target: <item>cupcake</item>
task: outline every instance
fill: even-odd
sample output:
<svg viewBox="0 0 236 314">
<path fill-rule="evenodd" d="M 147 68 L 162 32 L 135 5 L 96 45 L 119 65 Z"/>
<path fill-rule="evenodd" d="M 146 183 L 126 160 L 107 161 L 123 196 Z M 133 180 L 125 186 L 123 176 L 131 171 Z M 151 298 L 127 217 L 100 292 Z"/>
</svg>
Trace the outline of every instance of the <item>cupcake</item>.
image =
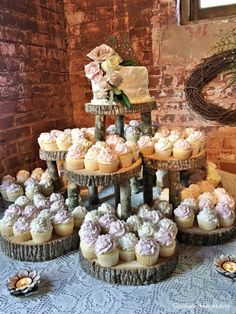
<svg viewBox="0 0 236 314">
<path fill-rule="evenodd" d="M 199 212 L 197 216 L 197 219 L 199 227 L 200 228 L 207 231 L 211 231 L 216 229 L 218 225 L 218 219 L 215 211 L 212 210 L 208 208 L 205 208 Z"/>
<path fill-rule="evenodd" d="M 183 132 L 183 137 L 186 138 L 196 131 L 196 129 L 191 127 L 187 127 L 189 128 L 185 128 Z"/>
<path fill-rule="evenodd" d="M 192 149 L 190 145 L 187 141 L 183 139 L 180 139 L 176 141 L 173 146 L 173 157 L 177 159 L 187 159 L 191 156 L 192 152 Z"/>
<path fill-rule="evenodd" d="M 143 237 L 148 238 L 153 237 L 155 229 L 154 228 L 153 224 L 152 224 L 149 222 L 143 222 L 141 226 L 138 230 L 138 234 L 139 238 L 145 238 Z"/>
<path fill-rule="evenodd" d="M 137 143 L 140 151 L 144 156 L 146 155 L 150 155 L 154 153 L 154 143 L 151 137 L 146 135 L 142 135 L 144 136 L 141 136 Z"/>
<path fill-rule="evenodd" d="M 9 181 L 4 181 L 0 186 L 0 191 L 3 199 L 7 201 L 9 201 L 8 199 L 7 192 L 7 188 L 13 183 L 7 182 Z"/>
<path fill-rule="evenodd" d="M 99 264 L 103 267 L 111 267 L 117 265 L 119 261 L 119 251 L 115 242 L 111 235 L 107 234 L 105 235 L 100 235 L 97 240 L 95 246 L 95 251 L 97 258 Z"/>
<path fill-rule="evenodd" d="M 137 143 L 140 137 L 140 133 L 141 134 L 139 129 L 135 127 L 131 126 L 129 126 L 126 128 L 125 135 L 126 140 L 134 143 Z"/>
<path fill-rule="evenodd" d="M 154 200 L 154 205 L 153 207 L 157 210 L 161 212 L 165 217 L 170 218 L 172 217 L 173 211 L 173 207 L 171 203 L 170 205 L 170 203 L 166 201 L 162 201 L 158 199 L 155 202 Z"/>
<path fill-rule="evenodd" d="M 159 211 L 153 210 L 149 210 L 151 211 L 147 211 L 147 213 L 143 215 L 143 220 L 151 223 L 154 225 L 156 225 L 160 220 L 164 218 L 164 215 Z"/>
<path fill-rule="evenodd" d="M 158 243 L 153 239 L 144 238 L 139 240 L 135 247 L 135 250 L 137 261 L 141 264 L 145 266 L 151 266 L 156 264 L 158 260 L 160 247 Z"/>
<path fill-rule="evenodd" d="M 73 233 L 74 223 L 74 219 L 72 215 L 69 211 L 65 210 L 60 210 L 62 211 L 59 211 L 55 214 L 53 222 L 53 226 L 56 234 L 60 236 L 68 236 L 72 234 Z"/>
<path fill-rule="evenodd" d="M 40 194 L 40 187 L 37 185 L 28 185 L 25 190 L 25 194 L 28 199 L 32 201 L 33 200 L 33 196 L 36 194 Z"/>
<path fill-rule="evenodd" d="M 98 207 L 98 211 L 100 215 L 110 214 L 114 214 L 116 213 L 115 209 L 111 204 L 107 203 L 103 203 Z"/>
<path fill-rule="evenodd" d="M 38 210 L 39 208 L 39 210 L 46 209 L 50 209 L 51 205 L 48 199 L 38 199 L 40 200 L 36 200 L 38 201 L 34 203 Z"/>
<path fill-rule="evenodd" d="M 43 218 L 52 223 L 53 223 L 54 217 L 54 212 L 53 212 L 49 209 L 44 209 L 42 210 L 41 210 L 37 216 L 39 218 Z"/>
<path fill-rule="evenodd" d="M 136 162 L 139 158 L 139 149 L 137 145 L 137 144 L 134 143 L 129 141 L 126 141 L 125 143 L 132 155 L 133 162 Z"/>
<path fill-rule="evenodd" d="M 47 220 L 41 217 L 38 218 L 38 217 L 31 221 L 30 226 L 30 230 L 33 241 L 38 244 L 45 243 L 51 240 L 52 236 L 53 227 L 51 223 Z"/>
<path fill-rule="evenodd" d="M 28 220 L 26 218 L 22 217 L 21 217 L 14 223 L 13 228 L 13 233 L 15 237 L 16 240 L 20 242 L 24 242 L 30 240 L 31 238 L 30 228 L 30 224 Z"/>
<path fill-rule="evenodd" d="M 76 144 L 73 144 L 68 150 L 66 157 L 66 166 L 68 170 L 79 170 L 84 168 L 84 160 L 85 150 Z"/>
<path fill-rule="evenodd" d="M 16 178 L 10 175 L 6 175 L 2 178 L 1 183 L 2 184 L 8 182 L 9 184 L 14 183 L 16 182 Z"/>
<path fill-rule="evenodd" d="M 156 142 L 154 147 L 156 156 L 161 159 L 167 159 L 171 157 L 172 153 L 172 145 L 168 139 L 169 138 L 164 138 L 162 137 Z"/>
<path fill-rule="evenodd" d="M 189 135 L 186 139 L 189 144 L 191 145 L 192 149 L 192 155 L 195 156 L 199 153 L 201 149 L 202 137 L 202 132 L 196 131 L 195 131 Z"/>
<path fill-rule="evenodd" d="M 132 164 L 133 156 L 128 147 L 125 143 L 118 143 L 115 147 L 114 152 L 118 155 L 119 161 L 119 167 L 122 168 L 127 168 L 131 166 Z"/>
<path fill-rule="evenodd" d="M 19 216 L 18 214 L 14 213 L 6 213 L 0 221 L 0 232 L 2 236 L 4 236 L 8 237 L 13 235 L 13 227 L 14 223 L 18 220 Z"/>
<path fill-rule="evenodd" d="M 133 120 L 135 119 L 129 121 L 129 125 L 140 130 L 141 130 L 142 124 L 142 120 Z"/>
<path fill-rule="evenodd" d="M 95 209 L 93 210 L 92 210 L 88 212 L 87 213 L 84 218 L 84 221 L 99 221 L 97 220 L 101 217 L 101 213 L 96 209 Z"/>
<path fill-rule="evenodd" d="M 187 205 L 183 204 L 181 204 L 174 210 L 175 220 L 178 226 L 178 228 L 185 229 L 191 228 L 193 226 L 194 220 L 194 213 L 192 209 Z"/>
<path fill-rule="evenodd" d="M 5 214 L 9 213 L 16 214 L 20 216 L 21 215 L 23 210 L 19 205 L 13 204 L 11 205 L 5 210 Z"/>
<path fill-rule="evenodd" d="M 218 203 L 225 204 L 230 208 L 230 209 L 235 210 L 235 202 L 232 196 L 231 196 L 227 194 L 223 195 L 222 195 L 218 197 Z"/>
<path fill-rule="evenodd" d="M 60 211 L 63 211 L 67 209 L 67 207 L 64 201 L 65 200 L 58 200 L 51 204 L 50 209 L 52 212 L 56 213 Z"/>
<path fill-rule="evenodd" d="M 198 198 L 201 192 L 199 185 L 195 184 L 191 184 L 188 189 L 189 189 L 190 193 L 192 196 L 193 197 L 196 199 Z"/>
<path fill-rule="evenodd" d="M 41 133 L 39 139 L 38 137 L 38 142 L 40 146 L 41 149 L 47 151 L 56 151 L 58 150 L 58 146 L 57 145 L 55 136 L 54 136 L 49 133 Z"/>
<path fill-rule="evenodd" d="M 15 200 L 15 204 L 21 206 L 19 207 L 25 208 L 26 206 L 31 204 L 31 201 L 25 196 L 21 196 L 19 197 Z"/>
<path fill-rule="evenodd" d="M 205 208 L 209 208 L 213 210 L 215 206 L 215 198 L 211 193 L 205 192 L 207 193 L 204 193 L 199 196 L 197 202 L 198 200 L 198 206 L 200 211 L 204 209 Z"/>
<path fill-rule="evenodd" d="M 31 177 L 25 181 L 24 186 L 25 188 L 29 186 L 38 186 L 38 181 L 35 179 Z"/>
<path fill-rule="evenodd" d="M 72 143 L 75 144 L 77 144 L 80 139 L 85 139 L 85 132 L 81 131 L 81 129 L 77 128 L 75 128 L 71 130 Z"/>
<path fill-rule="evenodd" d="M 175 249 L 176 247 L 176 243 L 175 238 L 174 238 L 172 233 L 169 231 L 162 228 L 161 228 L 156 232 L 154 234 L 154 239 L 159 243 L 160 247 L 160 251 L 159 253 L 160 257 L 169 257 L 174 254 Z"/>
<path fill-rule="evenodd" d="M 111 150 L 107 149 L 102 149 L 98 155 L 97 159 L 98 161 L 99 166 L 99 170 L 103 173 L 112 173 L 117 171 L 119 167 L 119 159 L 117 155 L 113 153 L 112 152 Z"/>
<path fill-rule="evenodd" d="M 228 227 L 232 225 L 233 225 L 235 218 L 235 212 L 225 203 L 218 203 L 215 208 L 219 221 L 220 228 L 221 227 Z"/>
<path fill-rule="evenodd" d="M 198 204 L 195 198 L 188 198 L 184 199 L 181 203 L 181 204 L 186 205 L 195 212 L 193 213 L 196 214 L 197 214 L 199 210 L 198 205 Z"/>
<path fill-rule="evenodd" d="M 169 142 L 173 145 L 175 142 L 181 138 L 181 135 L 178 133 L 173 132 L 172 134 L 172 130 L 170 134 L 168 137 Z"/>
<path fill-rule="evenodd" d="M 58 193 L 52 193 L 50 196 L 49 200 L 51 204 L 55 202 L 60 200 L 63 201 L 64 201 L 64 198 L 62 194 Z"/>
<path fill-rule="evenodd" d="M 123 143 L 125 142 L 124 138 L 123 138 L 116 134 L 112 134 L 114 135 L 108 135 L 106 138 L 106 142 L 108 146 L 112 149 L 114 149 L 117 144 L 119 143 Z"/>
<path fill-rule="evenodd" d="M 158 131 L 160 132 L 162 137 L 168 137 L 170 134 L 170 132 L 168 128 L 164 126 L 161 126 Z"/>
<path fill-rule="evenodd" d="M 52 180 L 50 179 L 41 178 L 40 182 L 39 180 L 39 184 L 42 194 L 45 196 L 50 196 L 53 192 L 54 188 Z"/>
<path fill-rule="evenodd" d="M 82 138 L 78 140 L 76 144 L 78 144 L 76 145 L 82 149 L 82 150 L 86 152 L 92 145 L 92 141 L 91 143 L 88 139 L 84 138 L 84 139 Z"/>
<path fill-rule="evenodd" d="M 123 221 L 119 220 L 116 220 L 111 223 L 109 227 L 109 234 L 113 236 L 114 238 L 118 238 L 122 236 L 129 231 L 128 225 Z"/>
<path fill-rule="evenodd" d="M 168 218 L 163 218 L 157 225 L 157 231 L 161 228 L 162 228 L 171 232 L 174 238 L 176 238 L 176 237 L 178 230 L 177 226 L 175 222 Z"/>
<path fill-rule="evenodd" d="M 101 216 L 98 221 L 101 227 L 103 232 L 105 233 L 109 231 L 111 223 L 115 222 L 116 220 L 117 222 L 117 217 L 113 214 L 106 214 L 102 216 Z"/>
<path fill-rule="evenodd" d="M 85 132 L 85 136 L 91 143 L 95 143 L 95 127 L 90 127 L 86 129 Z"/>
<path fill-rule="evenodd" d="M 67 151 L 70 146 L 72 146 L 72 139 L 71 134 L 66 133 L 62 132 L 64 133 L 62 133 L 56 138 L 56 142 L 59 150 L 62 151 Z"/>
<path fill-rule="evenodd" d="M 24 209 L 22 213 L 22 217 L 26 218 L 26 219 L 31 221 L 32 220 L 36 218 L 39 212 L 39 210 L 33 205 L 27 205 Z"/>
<path fill-rule="evenodd" d="M 128 217 L 127 221 L 126 221 L 130 230 L 131 231 L 137 233 L 140 228 L 141 228 L 142 224 L 142 219 L 137 215 L 130 215 L 132 216 Z"/>
<path fill-rule="evenodd" d="M 209 193 L 213 192 L 215 188 L 213 184 L 210 181 L 204 180 L 201 181 L 196 184 L 198 185 L 200 189 L 200 193 L 208 192 Z"/>
<path fill-rule="evenodd" d="M 100 151 L 99 147 L 93 146 L 91 148 L 90 147 L 84 157 L 84 161 L 85 169 L 88 170 L 95 171 L 99 170 L 99 166 L 98 164 L 97 157 Z"/>
<path fill-rule="evenodd" d="M 6 190 L 8 199 L 11 202 L 15 202 L 15 201 L 19 196 L 23 196 L 24 194 L 24 192 L 21 186 L 17 184 L 16 184 L 12 183 L 14 184 L 9 185 Z"/>
<path fill-rule="evenodd" d="M 81 252 L 84 257 L 88 259 L 94 259 L 96 258 L 95 247 L 96 242 L 99 235 L 85 233 L 80 239 L 80 246 Z"/>
<path fill-rule="evenodd" d="M 120 259 L 126 262 L 132 261 L 136 259 L 135 248 L 136 243 L 137 245 L 138 239 L 133 233 L 125 233 L 125 234 L 118 238 L 118 245 L 120 249 L 119 255 Z"/>
<path fill-rule="evenodd" d="M 22 184 L 22 186 L 29 177 L 30 177 L 30 173 L 28 171 L 24 170 L 20 170 L 17 174 L 16 177 L 16 181 L 18 184 Z"/>
<path fill-rule="evenodd" d="M 212 193 L 213 193 L 213 194 L 216 198 L 216 202 L 218 202 L 220 197 L 223 195 L 226 195 L 227 193 L 225 189 L 223 188 L 218 188 L 214 189 Z"/>
<path fill-rule="evenodd" d="M 80 206 L 75 207 L 71 213 L 74 219 L 74 226 L 77 228 L 79 228 L 82 224 L 84 220 L 85 216 L 88 212 L 86 208 L 82 206 L 78 205 Z"/>
<path fill-rule="evenodd" d="M 39 201 L 45 200 L 43 201 L 46 201 L 47 200 L 45 196 L 43 194 L 39 193 L 35 194 L 34 193 L 32 201 L 35 206 Z"/>
<path fill-rule="evenodd" d="M 107 128 L 106 129 L 107 136 L 108 135 L 116 134 L 116 128 L 115 124 L 112 124 Z"/>
<path fill-rule="evenodd" d="M 139 217 L 143 219 L 146 215 L 149 210 L 150 212 L 151 208 L 145 203 L 141 204 L 137 207 L 137 212 Z"/>
<path fill-rule="evenodd" d="M 83 237 L 85 234 L 97 236 L 98 237 L 100 235 L 101 231 L 101 227 L 97 221 L 84 221 L 80 228 L 79 233 L 80 238 L 84 238 Z"/>
</svg>

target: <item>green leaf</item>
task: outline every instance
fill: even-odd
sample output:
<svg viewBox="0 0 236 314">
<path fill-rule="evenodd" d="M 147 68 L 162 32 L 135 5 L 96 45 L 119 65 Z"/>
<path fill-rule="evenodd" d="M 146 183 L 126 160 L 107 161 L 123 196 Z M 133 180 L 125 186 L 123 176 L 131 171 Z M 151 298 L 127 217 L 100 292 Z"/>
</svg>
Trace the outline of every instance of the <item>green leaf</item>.
<svg viewBox="0 0 236 314">
<path fill-rule="evenodd" d="M 121 93 L 117 95 L 114 95 L 116 100 L 122 104 L 122 105 L 128 109 L 132 108 L 131 107 L 131 104 L 128 97 L 127 96 L 122 90 Z"/>
<path fill-rule="evenodd" d="M 137 65 L 137 62 L 134 60 L 123 60 L 120 64 L 120 65 L 125 66 L 133 66 Z"/>
</svg>

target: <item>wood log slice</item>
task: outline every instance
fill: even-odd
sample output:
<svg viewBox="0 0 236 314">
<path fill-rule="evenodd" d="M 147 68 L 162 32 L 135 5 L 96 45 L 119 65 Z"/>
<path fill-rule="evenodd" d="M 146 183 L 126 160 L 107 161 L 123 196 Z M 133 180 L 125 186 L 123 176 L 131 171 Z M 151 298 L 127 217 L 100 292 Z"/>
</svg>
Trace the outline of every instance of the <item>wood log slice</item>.
<svg viewBox="0 0 236 314">
<path fill-rule="evenodd" d="M 131 262 L 124 262 L 120 261 L 118 265 L 109 268 L 103 267 L 98 264 L 97 260 L 89 260 L 84 257 L 80 250 L 80 263 L 82 268 L 85 272 L 99 280 L 105 281 L 112 284 L 127 285 L 147 285 L 159 282 L 164 279 L 168 278 L 175 269 L 178 262 L 178 251 L 176 250 L 174 254 L 170 257 L 166 258 L 159 258 L 157 264 L 153 266 L 146 267 L 139 264 L 136 260 Z"/>
<path fill-rule="evenodd" d="M 196 168 L 200 168 L 204 166 L 206 162 L 205 151 L 204 151 L 193 157 L 191 157 L 187 159 L 182 160 L 172 157 L 168 159 L 159 159 L 156 154 L 149 155 L 147 156 L 143 156 L 143 162 L 146 167 L 156 170 L 158 169 L 167 170 L 177 171 L 191 169 Z"/>
<path fill-rule="evenodd" d="M 225 243 L 236 237 L 236 221 L 233 226 L 227 227 L 218 228 L 212 231 L 205 231 L 201 229 L 196 225 L 193 226 L 193 228 L 187 229 L 181 229 L 179 228 L 177 236 L 179 242 L 198 246 L 207 246 L 221 244 Z"/>
<path fill-rule="evenodd" d="M 49 151 L 39 150 L 39 155 L 41 160 L 50 161 L 65 160 L 66 155 L 67 151 Z"/>
<path fill-rule="evenodd" d="M 41 244 L 37 244 L 31 240 L 24 242 L 20 242 L 16 241 L 15 236 L 7 237 L 0 236 L 0 247 L 4 254 L 12 258 L 17 260 L 35 262 L 42 261 L 51 260 L 79 248 L 79 241 L 78 230 L 75 229 L 73 234 L 69 236 L 62 237 L 56 236 L 58 235 L 53 234 L 52 239 L 48 242 Z"/>
<path fill-rule="evenodd" d="M 145 112 L 149 112 L 156 109 L 157 105 L 155 100 L 151 100 L 150 102 L 141 103 L 137 104 L 131 104 L 131 108 L 129 109 L 120 104 L 113 105 L 101 104 L 100 105 L 96 104 L 86 103 L 85 106 L 85 111 L 88 113 L 96 114 L 111 115 L 123 115 L 132 113 Z"/>
<path fill-rule="evenodd" d="M 122 168 L 117 171 L 118 172 L 110 173 L 103 173 L 99 171 L 91 171 L 84 169 L 76 171 L 63 170 L 68 179 L 70 183 L 75 183 L 79 185 L 80 186 L 99 186 L 99 185 L 103 186 L 110 185 L 124 181 L 125 181 L 137 175 L 137 174 L 140 170 L 142 165 L 142 161 L 140 157 L 139 159 L 128 168 Z"/>
</svg>

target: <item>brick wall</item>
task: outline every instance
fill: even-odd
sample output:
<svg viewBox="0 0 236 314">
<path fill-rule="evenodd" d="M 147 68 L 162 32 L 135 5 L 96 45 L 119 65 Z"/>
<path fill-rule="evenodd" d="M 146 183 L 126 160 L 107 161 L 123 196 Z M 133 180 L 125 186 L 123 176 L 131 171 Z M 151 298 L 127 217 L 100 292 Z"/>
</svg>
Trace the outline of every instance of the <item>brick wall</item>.
<svg viewBox="0 0 236 314">
<path fill-rule="evenodd" d="M 0 65 L 0 176 L 6 172 L 14 173 L 19 169 L 33 169 L 38 163 L 38 151 L 37 138 L 40 132 L 55 128 L 63 128 L 72 124 L 72 108 L 70 100 L 70 94 L 68 68 L 65 39 L 65 24 L 62 0 L 54 1 L 37 0 L 27 1 L 15 1 L 1 0 L 0 9 L 0 50 L 1 56 Z"/>
<path fill-rule="evenodd" d="M 74 108 L 74 114 L 75 124 L 80 125 L 80 116 L 82 115 L 86 125 L 94 124 L 92 115 L 84 114 L 84 103 L 91 99 L 91 90 L 90 83 L 84 76 L 84 65 L 90 61 L 85 55 L 92 49 L 107 40 L 110 35 L 116 35 L 122 39 L 124 33 L 129 34 L 130 40 L 136 53 L 139 64 L 147 66 L 149 73 L 151 95 L 155 97 L 159 106 L 157 111 L 153 112 L 153 119 L 158 120 L 163 125 L 169 126 L 176 125 L 202 127 L 208 132 L 215 130 L 220 126 L 216 123 L 205 121 L 202 117 L 191 111 L 186 102 L 184 92 L 185 80 L 193 68 L 205 58 L 212 54 L 212 48 L 216 43 L 218 36 L 222 30 L 232 29 L 235 25 L 236 18 L 226 19 L 205 20 L 198 23 L 192 23 L 186 26 L 178 25 L 176 21 L 176 0 L 170 0 L 105 0 L 93 0 L 89 1 L 65 0 L 65 14 L 67 22 L 68 50 L 71 86 L 71 96 Z M 205 88 L 205 95 L 211 101 L 227 107 L 236 109 L 233 91 L 233 87 L 225 88 L 228 78 L 224 75 L 220 75 Z M 227 150 L 224 146 L 218 146 L 222 153 Z M 232 149 L 235 154 L 236 150 Z"/>
</svg>

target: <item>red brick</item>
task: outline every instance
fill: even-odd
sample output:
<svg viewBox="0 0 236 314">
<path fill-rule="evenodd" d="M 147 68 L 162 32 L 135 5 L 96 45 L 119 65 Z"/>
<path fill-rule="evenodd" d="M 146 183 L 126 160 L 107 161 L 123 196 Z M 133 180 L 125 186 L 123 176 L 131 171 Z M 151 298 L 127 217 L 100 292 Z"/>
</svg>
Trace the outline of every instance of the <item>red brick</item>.
<svg viewBox="0 0 236 314">
<path fill-rule="evenodd" d="M 228 136 L 224 138 L 223 141 L 223 148 L 226 149 L 230 149 L 235 151 L 236 153 L 236 136 Z"/>
</svg>

